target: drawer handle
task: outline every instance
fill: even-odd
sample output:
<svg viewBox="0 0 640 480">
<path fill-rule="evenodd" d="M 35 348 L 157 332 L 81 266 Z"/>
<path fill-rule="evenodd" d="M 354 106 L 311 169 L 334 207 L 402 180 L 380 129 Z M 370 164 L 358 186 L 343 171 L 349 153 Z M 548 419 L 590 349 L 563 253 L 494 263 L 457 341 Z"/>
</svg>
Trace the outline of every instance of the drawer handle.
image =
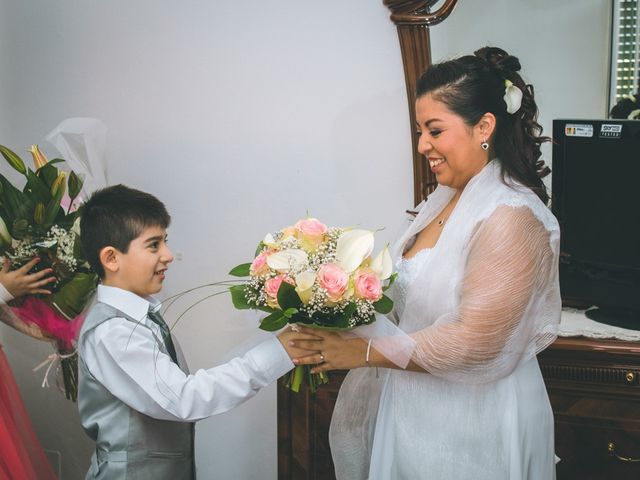
<svg viewBox="0 0 640 480">
<path fill-rule="evenodd" d="M 633 463 L 640 462 L 640 458 L 624 457 L 617 454 L 616 455 L 615 445 L 613 442 L 609 442 L 607 447 L 609 455 L 613 456 L 619 460 L 624 462 L 628 462 Z"/>
<path fill-rule="evenodd" d="M 633 383 L 636 377 L 635 373 L 630 371 L 626 373 L 625 378 L 628 383 Z"/>
</svg>

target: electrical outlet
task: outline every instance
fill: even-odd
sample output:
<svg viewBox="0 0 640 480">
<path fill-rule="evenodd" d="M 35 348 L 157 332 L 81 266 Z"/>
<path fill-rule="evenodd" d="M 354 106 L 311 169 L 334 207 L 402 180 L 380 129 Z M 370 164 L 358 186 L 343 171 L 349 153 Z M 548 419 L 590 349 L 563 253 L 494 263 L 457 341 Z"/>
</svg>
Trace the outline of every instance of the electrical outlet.
<svg viewBox="0 0 640 480">
<path fill-rule="evenodd" d="M 58 480 L 62 480 L 61 469 L 61 452 L 57 450 L 42 449 L 43 450 L 49 461 L 54 471 L 57 472 L 57 476 Z"/>
</svg>

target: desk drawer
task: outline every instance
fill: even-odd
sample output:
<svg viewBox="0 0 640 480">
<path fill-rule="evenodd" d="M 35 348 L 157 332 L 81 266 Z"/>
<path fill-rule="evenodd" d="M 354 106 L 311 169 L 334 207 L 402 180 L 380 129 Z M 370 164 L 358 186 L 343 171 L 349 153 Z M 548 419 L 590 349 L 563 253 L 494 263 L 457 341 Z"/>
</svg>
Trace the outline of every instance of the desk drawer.
<svg viewBox="0 0 640 480">
<path fill-rule="evenodd" d="M 633 431 L 576 424 L 557 419 L 555 427 L 556 445 L 556 453 L 561 459 L 557 466 L 557 480 L 572 480 L 576 479 L 585 480 L 640 480 L 640 431 Z"/>
</svg>

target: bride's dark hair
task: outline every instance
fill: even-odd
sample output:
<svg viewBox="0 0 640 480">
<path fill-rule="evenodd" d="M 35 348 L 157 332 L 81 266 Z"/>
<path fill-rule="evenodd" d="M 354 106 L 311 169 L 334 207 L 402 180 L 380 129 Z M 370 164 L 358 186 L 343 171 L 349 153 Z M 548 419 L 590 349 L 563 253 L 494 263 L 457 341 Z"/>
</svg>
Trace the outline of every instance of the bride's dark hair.
<svg viewBox="0 0 640 480">
<path fill-rule="evenodd" d="M 468 126 L 475 126 L 485 113 L 491 112 L 496 118 L 496 127 L 491 141 L 493 154 L 500 159 L 503 176 L 507 175 L 528 187 L 539 196 L 546 205 L 549 197 L 545 186 L 541 179 L 551 172 L 540 158 L 541 154 L 540 145 L 551 139 L 541 136 L 542 128 L 537 121 L 538 110 L 534 98 L 533 86 L 525 83 L 521 76 L 517 73 L 521 68 L 519 60 L 501 49 L 494 47 L 484 47 L 469 55 L 431 65 L 418 80 L 416 90 L 416 99 L 430 93 L 434 99 L 444 103 L 450 111 L 460 116 Z M 509 80 L 523 92 L 521 107 L 513 114 L 507 113 L 507 106 L 503 98 L 505 93 L 505 80 Z"/>
</svg>

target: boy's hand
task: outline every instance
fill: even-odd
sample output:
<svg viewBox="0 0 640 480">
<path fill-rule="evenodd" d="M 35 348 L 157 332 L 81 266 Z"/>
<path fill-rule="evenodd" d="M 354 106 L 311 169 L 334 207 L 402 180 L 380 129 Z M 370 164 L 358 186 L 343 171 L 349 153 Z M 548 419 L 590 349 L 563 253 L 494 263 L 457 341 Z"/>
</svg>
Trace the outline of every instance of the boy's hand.
<svg viewBox="0 0 640 480">
<path fill-rule="evenodd" d="M 288 326 L 277 336 L 280 342 L 287 352 L 291 359 L 308 355 L 313 353 L 306 349 L 295 348 L 291 346 L 291 342 L 302 340 L 322 340 L 322 338 L 309 333 L 303 333 L 294 329 L 294 326 Z"/>
<path fill-rule="evenodd" d="M 56 281 L 56 277 L 51 276 L 53 269 L 47 269 L 31 274 L 28 272 L 40 261 L 40 257 L 36 257 L 18 269 L 10 272 L 10 260 L 6 257 L 0 273 L 0 282 L 7 290 L 15 298 L 30 294 L 51 294 L 51 291 L 46 289 L 46 285 Z"/>
</svg>

